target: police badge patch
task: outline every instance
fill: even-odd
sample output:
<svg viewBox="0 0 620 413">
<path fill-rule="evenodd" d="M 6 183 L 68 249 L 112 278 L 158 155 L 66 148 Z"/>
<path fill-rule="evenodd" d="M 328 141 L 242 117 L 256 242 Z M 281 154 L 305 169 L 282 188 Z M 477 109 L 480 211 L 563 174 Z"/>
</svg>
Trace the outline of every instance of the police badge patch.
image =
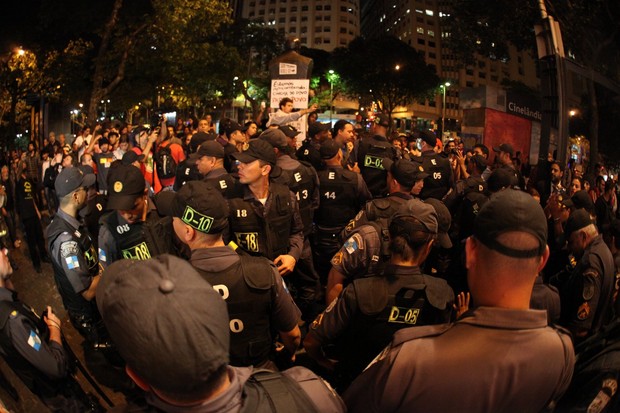
<svg viewBox="0 0 620 413">
<path fill-rule="evenodd" d="M 76 241 L 69 241 L 62 243 L 60 247 L 60 252 L 62 257 L 65 258 L 78 255 L 79 251 L 78 245 Z"/>
</svg>

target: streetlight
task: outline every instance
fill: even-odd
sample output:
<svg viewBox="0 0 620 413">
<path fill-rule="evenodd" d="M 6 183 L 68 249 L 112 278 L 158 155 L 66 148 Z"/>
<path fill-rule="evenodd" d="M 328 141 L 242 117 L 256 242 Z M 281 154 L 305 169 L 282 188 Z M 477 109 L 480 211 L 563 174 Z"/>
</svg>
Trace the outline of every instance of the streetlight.
<svg viewBox="0 0 620 413">
<path fill-rule="evenodd" d="M 327 72 L 329 73 L 328 80 L 330 84 L 330 125 L 332 121 L 333 105 L 333 80 L 334 70 L 331 69 Z"/>
<path fill-rule="evenodd" d="M 445 118 L 446 97 L 446 88 L 450 86 L 451 84 L 450 82 L 446 82 L 439 87 L 442 89 L 443 98 L 442 102 L 442 117 L 441 121 L 442 135 L 443 139 Z"/>
</svg>

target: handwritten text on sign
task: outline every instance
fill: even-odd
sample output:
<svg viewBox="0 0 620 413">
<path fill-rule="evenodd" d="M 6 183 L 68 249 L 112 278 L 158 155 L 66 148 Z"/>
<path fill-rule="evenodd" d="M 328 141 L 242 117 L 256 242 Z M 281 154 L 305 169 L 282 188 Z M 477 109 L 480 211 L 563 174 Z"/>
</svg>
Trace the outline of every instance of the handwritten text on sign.
<svg viewBox="0 0 620 413">
<path fill-rule="evenodd" d="M 294 108 L 302 109 L 308 108 L 309 80 L 307 79 L 288 79 L 286 80 L 272 80 L 271 91 L 271 103 L 270 101 L 271 108 L 277 109 L 281 99 L 287 97 L 292 99 Z"/>
</svg>

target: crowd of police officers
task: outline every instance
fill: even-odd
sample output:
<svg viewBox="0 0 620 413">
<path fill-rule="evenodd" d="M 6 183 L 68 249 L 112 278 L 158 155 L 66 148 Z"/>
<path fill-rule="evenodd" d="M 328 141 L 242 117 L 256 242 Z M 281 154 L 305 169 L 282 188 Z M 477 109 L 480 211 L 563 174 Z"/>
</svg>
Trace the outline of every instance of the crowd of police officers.
<svg viewBox="0 0 620 413">
<path fill-rule="evenodd" d="M 187 159 L 177 167 L 184 178 L 174 192 L 165 190 L 153 195 L 139 163 L 145 159 L 130 151 L 107 171 L 107 195 L 101 203 L 93 170 L 85 166 L 64 168 L 54 181 L 59 207 L 45 233 L 57 287 L 71 323 L 91 348 L 102 353 L 114 367 L 123 364 L 106 331 L 94 299 L 97 286 L 106 268 L 117 260 L 145 260 L 167 252 L 188 260 L 227 302 L 230 318 L 230 359 L 233 366 L 249 365 L 276 370 L 301 362 L 328 379 L 337 390 L 343 391 L 390 341 L 395 331 L 407 327 L 446 323 L 455 320 L 469 305 L 463 243 L 473 232 L 473 219 L 492 194 L 508 187 L 519 188 L 521 176 L 508 161 L 491 168 L 488 148 L 478 144 L 467 158 L 461 154 L 463 169 L 458 175 L 447 151 L 437 151 L 438 140 L 432 132 L 420 131 L 411 142 L 411 151 L 398 150 L 388 139 L 389 116 L 378 113 L 367 132 L 355 137 L 354 126 L 345 121 L 337 122 L 330 137 L 329 124 L 310 123 L 307 139 L 298 150 L 295 139 L 299 132 L 289 125 L 271 125 L 238 152 L 221 141 L 227 134 L 196 133 Z M 559 275 L 558 287 L 569 290 L 570 302 L 562 303 L 562 320 L 578 342 L 596 333 L 612 318 L 615 268 L 612 255 L 591 225 L 592 218 L 564 201 L 565 208 L 547 209 L 551 232 L 558 221 L 565 234 L 553 233 L 554 244 L 567 243 L 575 257 L 587 257 Z M 555 311 L 559 305 L 558 290 L 547 284 L 553 274 L 545 273 L 538 283 L 541 298 L 533 299 L 532 307 Z M 21 356 L 23 363 L 43 372 L 48 362 Z M 3 356 L 11 358 L 15 353 L 10 340 L 2 340 Z M 512 147 L 506 144 L 495 149 L 500 160 L 511 155 Z M 85 218 L 99 223 L 97 236 L 93 236 L 85 224 Z M 50 357 L 58 357 L 55 340 L 49 338 Z M 242 129 L 234 121 L 225 121 L 227 131 Z M 48 314 L 46 319 L 52 330 L 61 323 Z M 562 203 L 556 184 L 551 200 Z M 45 391 L 31 385 L 31 389 L 45 400 Z M 35 335 L 34 342 L 44 345 L 45 341 Z"/>
</svg>

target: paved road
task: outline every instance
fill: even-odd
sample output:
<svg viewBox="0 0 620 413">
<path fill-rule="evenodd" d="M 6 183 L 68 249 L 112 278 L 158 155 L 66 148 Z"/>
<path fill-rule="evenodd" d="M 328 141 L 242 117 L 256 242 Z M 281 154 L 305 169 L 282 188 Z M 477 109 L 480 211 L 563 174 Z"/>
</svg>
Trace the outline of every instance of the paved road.
<svg viewBox="0 0 620 413">
<path fill-rule="evenodd" d="M 10 250 L 9 254 L 14 259 L 18 266 L 12 277 L 13 282 L 21 300 L 31 306 L 39 313 L 49 304 L 62 322 L 62 329 L 67 341 L 81 362 L 96 380 L 104 392 L 115 404 L 120 404 L 125 400 L 123 394 L 111 389 L 120 386 L 126 386 L 129 382 L 123 371 L 111 368 L 100 356 L 88 357 L 88 362 L 85 358 L 84 350 L 82 346 L 83 339 L 72 326 L 64 309 L 53 279 L 53 270 L 51 264 L 42 264 L 43 274 L 37 274 L 31 263 L 25 241 L 19 249 Z M 17 390 L 20 397 L 20 402 L 16 403 L 2 386 L 0 386 L 0 398 L 12 412 L 45 412 L 49 411 L 21 382 L 0 357 L 0 370 Z M 94 390 L 79 372 L 77 377 L 83 388 L 88 392 L 96 394 Z M 102 400 L 103 407 L 107 406 Z"/>
</svg>

